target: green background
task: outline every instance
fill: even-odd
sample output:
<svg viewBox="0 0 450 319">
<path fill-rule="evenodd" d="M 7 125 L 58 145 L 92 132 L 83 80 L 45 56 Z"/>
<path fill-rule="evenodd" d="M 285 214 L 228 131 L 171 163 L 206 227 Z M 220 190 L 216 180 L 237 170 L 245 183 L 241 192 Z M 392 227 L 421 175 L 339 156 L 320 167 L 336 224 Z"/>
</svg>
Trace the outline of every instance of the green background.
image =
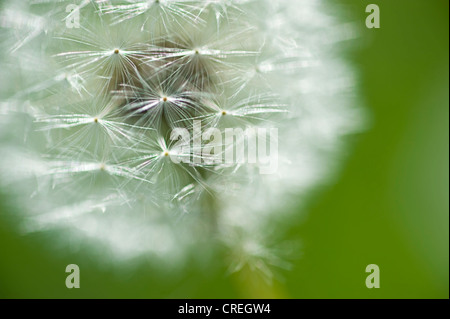
<svg viewBox="0 0 450 319">
<path fill-rule="evenodd" d="M 23 236 L 17 234 L 5 216 L 13 211 L 3 206 L 0 228 L 0 298 L 230 298 L 253 297 L 311 298 L 449 298 L 449 292 L 449 121 L 449 2 L 445 0 L 356 0 L 348 1 L 339 0 L 332 3 L 340 3 L 362 27 L 362 35 L 351 57 L 360 73 L 362 94 L 373 119 L 371 128 L 354 139 L 350 154 L 334 183 L 320 189 L 310 200 L 306 208 L 307 218 L 299 220 L 287 236 L 302 240 L 302 257 L 295 260 L 293 269 L 282 273 L 272 286 L 257 285 L 248 273 L 224 276 L 225 265 L 203 266 L 194 261 L 192 266 L 182 271 L 153 272 L 144 261 L 135 261 L 128 265 L 104 267 L 93 255 L 64 248 L 53 250 L 44 249 L 54 234 L 46 233 Z M 381 29 L 364 29 L 365 8 L 368 3 L 377 3 L 381 10 Z M 65 286 L 65 266 L 71 263 L 79 264 L 81 271 L 81 289 L 68 290 Z M 381 289 L 367 289 L 365 285 L 365 266 L 373 263 L 379 265 L 381 270 Z"/>
</svg>

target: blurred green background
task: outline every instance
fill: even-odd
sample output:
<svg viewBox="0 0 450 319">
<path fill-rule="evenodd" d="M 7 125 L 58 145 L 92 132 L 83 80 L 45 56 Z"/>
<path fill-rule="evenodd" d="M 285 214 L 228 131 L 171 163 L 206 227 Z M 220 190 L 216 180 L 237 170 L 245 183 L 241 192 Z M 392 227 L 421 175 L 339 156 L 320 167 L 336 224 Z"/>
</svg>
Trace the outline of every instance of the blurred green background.
<svg viewBox="0 0 450 319">
<path fill-rule="evenodd" d="M 3 217 L 0 224 L 0 298 L 226 298 L 261 297 L 304 298 L 449 298 L 449 292 L 449 26 L 449 2 L 445 0 L 340 0 L 332 2 L 341 4 L 362 27 L 360 43 L 350 57 L 361 74 L 361 91 L 373 119 L 372 128 L 356 138 L 340 173 L 333 184 L 321 188 L 309 202 L 306 208 L 307 218 L 299 220 L 287 237 L 302 240 L 302 257 L 295 260 L 292 271 L 283 272 L 271 287 L 252 286 L 253 280 L 244 274 L 224 276 L 225 264 L 206 268 L 194 262 L 191 268 L 181 271 L 168 271 L 163 275 L 151 272 L 144 262 L 128 267 L 104 267 L 90 254 L 83 254 L 83 249 L 73 252 L 69 249 L 51 250 L 43 249 L 53 235 L 49 233 L 20 236 Z M 65 264 L 77 263 L 81 269 L 81 289 L 68 290 L 65 286 Z M 364 25 L 366 16 L 365 8 L 368 3 L 377 3 L 381 10 L 381 29 L 365 29 Z M 379 265 L 381 270 L 381 289 L 367 289 L 365 285 L 365 267 L 373 263 Z M 4 216 L 11 210 L 0 207 Z"/>
</svg>

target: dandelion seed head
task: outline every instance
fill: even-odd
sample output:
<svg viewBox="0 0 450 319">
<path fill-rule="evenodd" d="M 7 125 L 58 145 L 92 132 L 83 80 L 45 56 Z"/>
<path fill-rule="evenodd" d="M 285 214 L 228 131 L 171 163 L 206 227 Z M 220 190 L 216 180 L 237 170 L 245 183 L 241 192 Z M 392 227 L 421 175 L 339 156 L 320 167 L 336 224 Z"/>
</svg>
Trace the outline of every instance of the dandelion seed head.
<svg viewBox="0 0 450 319">
<path fill-rule="evenodd" d="M 272 267 L 288 268 L 277 245 L 266 238 L 268 233 L 283 233 L 282 229 L 273 229 L 274 221 L 288 214 L 287 208 L 329 176 L 344 144 L 342 137 L 362 129 L 364 114 L 358 106 L 355 73 L 338 51 L 339 42 L 356 36 L 355 28 L 322 11 L 324 1 L 208 0 L 160 0 L 86 1 L 80 2 L 80 28 L 68 28 L 65 23 L 76 15 L 65 10 L 70 1 L 38 0 L 23 4 L 8 0 L 0 10 L 0 65 L 10 77 L 0 79 L 0 146 L 5 156 L 0 159 L 0 184 L 12 194 L 24 216 L 17 217 L 26 232 L 69 228 L 77 238 L 90 238 L 94 252 L 105 246 L 120 260 L 150 253 L 181 264 L 207 240 L 227 245 L 232 252 L 231 271 L 237 271 L 248 265 L 270 277 Z M 269 154 L 270 136 L 264 136 L 257 144 L 266 146 L 265 162 L 246 163 L 235 154 L 232 162 L 222 160 L 231 148 L 241 148 L 250 154 L 248 139 L 258 139 L 258 129 L 278 129 L 277 156 Z M 276 159 L 278 168 L 272 175 L 260 174 L 260 168 Z M 245 134 L 228 140 L 218 133 L 228 128 Z M 171 133 L 177 129 L 184 133 L 172 140 Z"/>
</svg>

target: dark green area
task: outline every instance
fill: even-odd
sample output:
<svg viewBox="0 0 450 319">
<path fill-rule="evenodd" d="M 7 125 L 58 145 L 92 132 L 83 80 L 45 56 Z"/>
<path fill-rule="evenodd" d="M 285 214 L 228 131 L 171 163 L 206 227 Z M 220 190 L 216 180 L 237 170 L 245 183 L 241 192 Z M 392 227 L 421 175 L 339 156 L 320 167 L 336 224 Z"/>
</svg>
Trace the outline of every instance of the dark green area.
<svg viewBox="0 0 450 319">
<path fill-rule="evenodd" d="M 273 287 L 277 296 L 297 298 L 449 298 L 449 185 L 448 181 L 449 145 L 449 2 L 445 0 L 341 0 L 342 7 L 354 12 L 354 20 L 362 25 L 361 47 L 353 54 L 354 63 L 361 74 L 361 88 L 373 120 L 371 129 L 357 138 L 340 174 L 333 184 L 324 188 L 310 200 L 307 210 L 307 218 L 293 228 L 289 236 L 303 240 L 302 257 L 294 262 L 294 270 L 283 273 L 285 279 Z M 224 266 L 203 266 L 194 261 L 187 269 L 153 273 L 145 262 L 129 263 L 138 266 L 105 268 L 90 254 L 68 250 L 46 250 L 47 243 L 57 237 L 50 232 L 20 237 L 3 218 L 0 227 L 0 298 L 32 297 L 47 298 L 95 297 L 102 298 L 217 298 L 249 297 L 240 286 L 250 284 L 235 276 L 224 276 Z M 81 269 L 81 289 L 68 290 L 64 284 L 65 277 L 64 268 L 69 263 L 77 263 Z M 365 8 L 368 3 L 377 3 L 381 10 L 381 30 L 365 29 Z M 373 262 L 381 268 L 381 288 L 369 290 L 365 286 L 365 267 Z"/>
</svg>

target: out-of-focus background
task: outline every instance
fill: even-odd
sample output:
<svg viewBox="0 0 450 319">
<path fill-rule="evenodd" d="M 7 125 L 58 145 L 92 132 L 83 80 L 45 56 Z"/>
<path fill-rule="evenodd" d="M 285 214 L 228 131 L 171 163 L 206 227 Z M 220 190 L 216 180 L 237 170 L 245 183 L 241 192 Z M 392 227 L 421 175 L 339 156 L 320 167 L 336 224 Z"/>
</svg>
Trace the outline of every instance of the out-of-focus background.
<svg viewBox="0 0 450 319">
<path fill-rule="evenodd" d="M 346 10 L 355 22 L 361 24 L 361 38 L 355 41 L 355 49 L 350 56 L 361 78 L 360 88 L 373 122 L 367 132 L 352 138 L 346 161 L 333 183 L 321 187 L 310 199 L 286 238 L 302 241 L 301 257 L 294 259 L 292 271 L 282 271 L 271 286 L 260 283 L 247 272 L 225 276 L 226 265 L 216 264 L 202 265 L 193 259 L 192 266 L 182 270 L 167 270 L 162 275 L 148 267 L 145 258 L 130 261 L 124 265 L 106 267 L 91 254 L 84 254 L 83 246 L 46 249 L 48 242 L 57 237 L 51 232 L 22 236 L 6 221 L 13 208 L 5 206 L 5 197 L 0 199 L 0 298 L 226 298 L 261 297 L 296 298 L 449 298 L 449 5 L 447 0 L 335 0 L 341 10 Z M 365 8 L 370 3 L 377 3 L 381 10 L 381 29 L 365 29 Z M 65 265 L 77 263 L 81 270 L 81 288 L 68 290 L 65 286 Z M 368 290 L 365 285 L 367 264 L 378 264 L 381 272 L 381 288 Z"/>
</svg>

